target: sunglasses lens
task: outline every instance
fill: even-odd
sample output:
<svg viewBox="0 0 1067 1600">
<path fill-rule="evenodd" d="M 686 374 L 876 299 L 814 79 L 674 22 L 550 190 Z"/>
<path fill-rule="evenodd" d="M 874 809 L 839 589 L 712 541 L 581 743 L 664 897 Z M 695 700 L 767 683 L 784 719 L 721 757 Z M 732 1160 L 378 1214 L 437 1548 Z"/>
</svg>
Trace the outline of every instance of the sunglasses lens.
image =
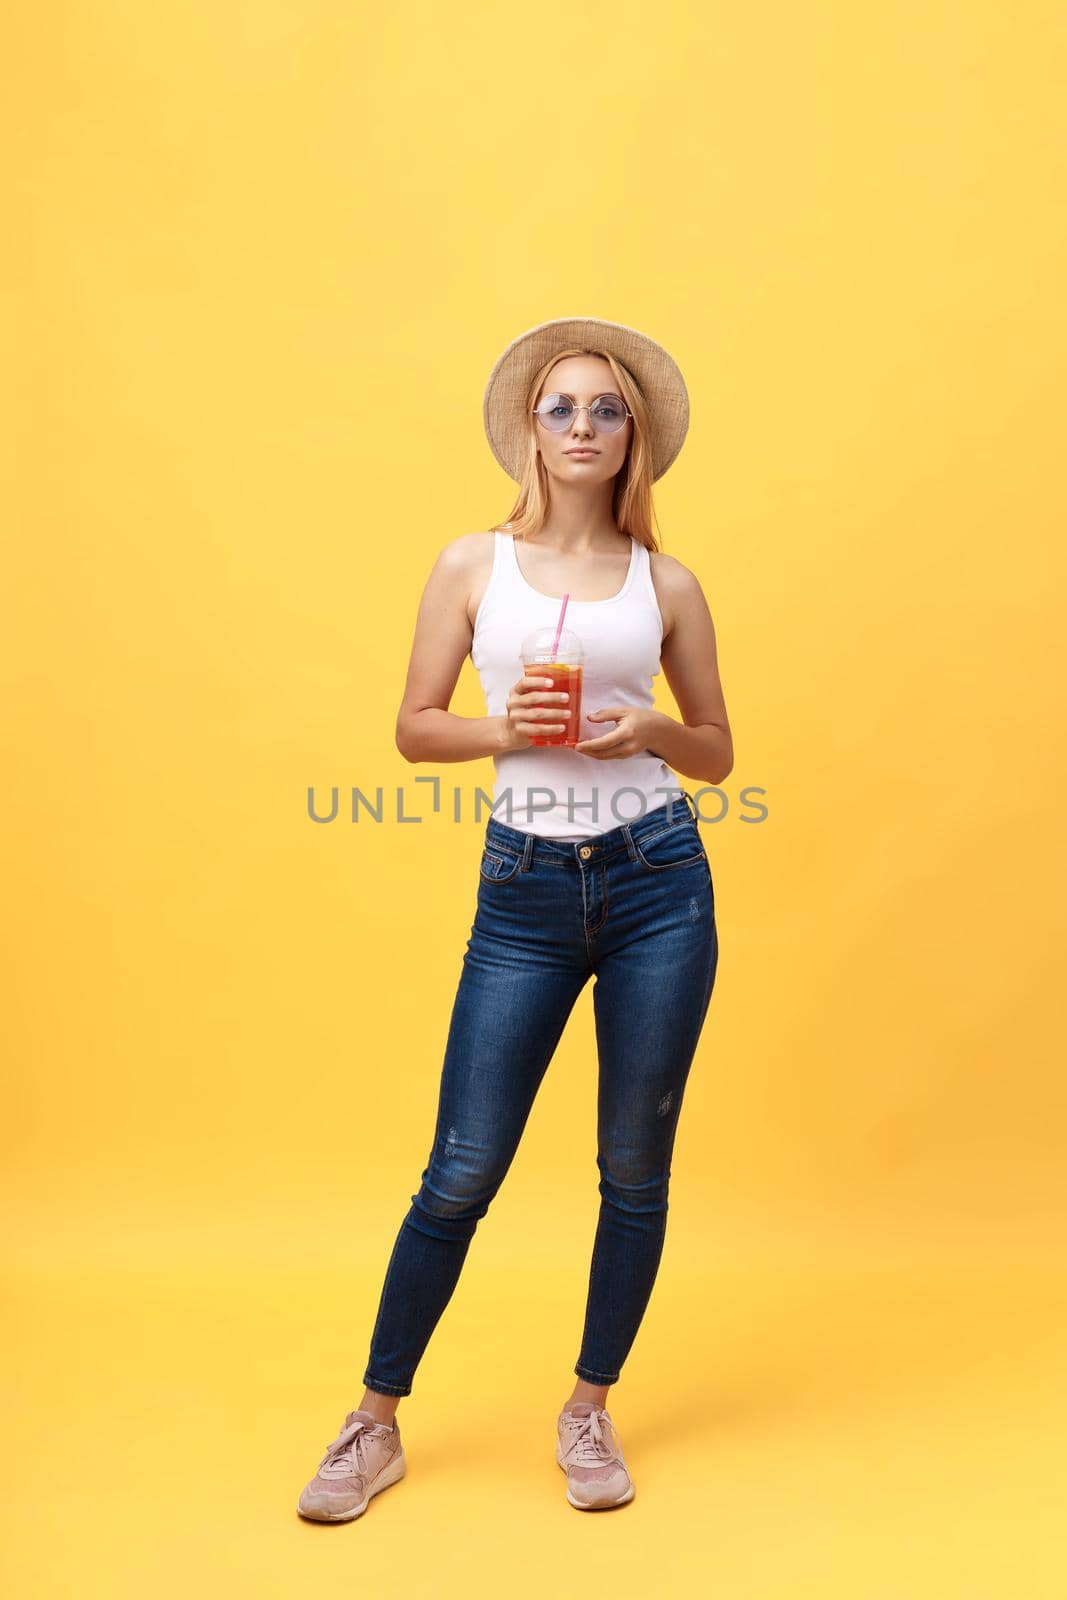
<svg viewBox="0 0 1067 1600">
<path fill-rule="evenodd" d="M 590 418 L 595 429 L 600 432 L 613 432 L 622 427 L 626 419 L 626 407 L 619 397 L 614 395 L 604 395 L 597 400 L 590 412 Z"/>
<path fill-rule="evenodd" d="M 537 407 L 538 418 L 543 425 L 551 431 L 561 432 L 570 426 L 574 408 L 572 402 L 565 396 L 553 393 L 544 397 Z"/>
</svg>

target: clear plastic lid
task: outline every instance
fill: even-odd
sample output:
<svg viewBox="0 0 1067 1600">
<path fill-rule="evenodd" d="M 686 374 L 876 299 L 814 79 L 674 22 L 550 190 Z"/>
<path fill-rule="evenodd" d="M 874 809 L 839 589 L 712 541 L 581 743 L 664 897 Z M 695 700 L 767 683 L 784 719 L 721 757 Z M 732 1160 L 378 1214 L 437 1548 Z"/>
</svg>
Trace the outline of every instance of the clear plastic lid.
<svg viewBox="0 0 1067 1600">
<path fill-rule="evenodd" d="M 524 665 L 557 662 L 580 666 L 584 660 L 584 649 L 578 634 L 565 627 L 560 631 L 558 644 L 552 649 L 557 630 L 554 624 L 537 629 L 525 637 L 521 646 L 521 658 Z"/>
</svg>

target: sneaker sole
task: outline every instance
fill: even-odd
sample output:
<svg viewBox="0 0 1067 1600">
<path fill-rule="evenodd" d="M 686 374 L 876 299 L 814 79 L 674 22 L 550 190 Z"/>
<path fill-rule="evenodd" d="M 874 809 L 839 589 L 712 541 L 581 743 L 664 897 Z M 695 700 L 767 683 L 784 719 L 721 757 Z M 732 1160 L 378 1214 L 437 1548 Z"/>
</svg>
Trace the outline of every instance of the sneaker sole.
<svg viewBox="0 0 1067 1600">
<path fill-rule="evenodd" d="M 613 1508 L 628 1503 L 634 1498 L 635 1486 L 632 1481 L 625 1493 L 614 1500 L 592 1504 L 578 1500 L 573 1496 L 568 1479 L 566 1495 L 567 1500 L 573 1507 L 585 1511 L 593 1511 Z M 557 1450 L 557 1462 L 563 1471 L 567 1471 L 566 1465 Z"/>
<path fill-rule="evenodd" d="M 298 1505 L 298 1514 L 308 1520 L 338 1522 L 353 1520 L 363 1514 L 368 1509 L 370 1498 L 403 1478 L 406 1472 L 406 1462 L 402 1449 L 396 1457 L 371 1484 L 363 1501 L 353 1508 L 342 1512 L 333 1512 L 304 1509 Z"/>
</svg>

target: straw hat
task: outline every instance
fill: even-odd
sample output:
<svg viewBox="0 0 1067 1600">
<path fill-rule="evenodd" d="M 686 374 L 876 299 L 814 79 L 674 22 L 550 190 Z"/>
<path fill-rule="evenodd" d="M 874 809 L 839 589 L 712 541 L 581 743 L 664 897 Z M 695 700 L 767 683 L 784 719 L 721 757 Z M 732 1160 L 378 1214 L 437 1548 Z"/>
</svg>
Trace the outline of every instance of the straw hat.
<svg viewBox="0 0 1067 1600">
<path fill-rule="evenodd" d="M 489 376 L 483 399 L 483 420 L 493 455 L 511 478 L 520 481 L 528 434 L 525 413 L 527 396 L 534 373 L 557 352 L 573 345 L 586 345 L 608 351 L 626 368 L 643 394 L 649 411 L 653 480 L 662 476 L 678 455 L 687 433 L 689 418 L 688 394 L 682 373 L 670 354 L 656 341 L 626 325 L 595 318 L 558 318 L 536 326 L 514 339 L 499 356 Z"/>
</svg>

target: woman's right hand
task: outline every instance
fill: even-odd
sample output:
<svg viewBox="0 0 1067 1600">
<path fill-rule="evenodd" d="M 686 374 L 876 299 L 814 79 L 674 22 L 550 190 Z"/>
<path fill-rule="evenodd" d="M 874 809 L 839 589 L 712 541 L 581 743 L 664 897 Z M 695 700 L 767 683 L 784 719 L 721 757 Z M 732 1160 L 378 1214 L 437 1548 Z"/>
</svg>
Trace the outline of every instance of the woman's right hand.
<svg viewBox="0 0 1067 1600">
<path fill-rule="evenodd" d="M 570 695 L 563 691 L 546 692 L 546 688 L 551 691 L 554 679 L 525 675 L 517 681 L 509 692 L 505 716 L 507 749 L 522 749 L 531 746 L 533 735 L 565 731 L 566 722 L 557 720 L 560 714 L 556 707 L 565 707 Z"/>
</svg>

